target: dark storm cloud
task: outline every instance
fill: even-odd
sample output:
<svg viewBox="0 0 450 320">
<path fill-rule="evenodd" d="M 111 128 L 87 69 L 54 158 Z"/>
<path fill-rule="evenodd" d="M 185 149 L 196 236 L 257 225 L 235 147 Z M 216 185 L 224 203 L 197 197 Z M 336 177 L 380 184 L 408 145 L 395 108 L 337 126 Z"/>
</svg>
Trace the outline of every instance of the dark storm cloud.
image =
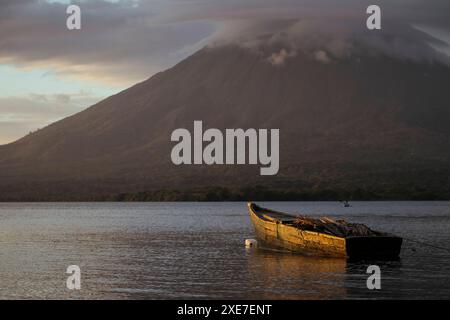
<svg viewBox="0 0 450 320">
<path fill-rule="evenodd" d="M 238 43 L 243 46 L 254 48 L 273 43 L 285 46 L 283 51 L 273 53 L 269 58 L 280 62 L 280 57 L 294 56 L 299 49 L 308 50 L 321 61 L 329 61 L 330 54 L 337 58 L 350 55 L 362 46 L 370 48 L 373 53 L 383 53 L 391 56 L 416 60 L 437 61 L 449 64 L 450 20 L 450 2 L 438 0 L 430 1 L 407 0 L 387 1 L 376 1 L 382 10 L 382 31 L 371 31 L 366 28 L 366 9 L 373 1 L 356 0 L 338 1 L 326 0 L 318 1 L 264 0 L 260 1 L 250 0 L 240 2 L 233 0 L 212 0 L 201 10 L 191 8 L 190 17 L 196 19 L 212 17 L 223 24 L 212 43 L 218 44 L 230 42 Z M 252 9 L 252 4 L 259 4 L 256 10 Z M 232 10 L 235 6 L 239 7 L 239 2 L 241 10 Z"/>
<path fill-rule="evenodd" d="M 111 80 L 121 79 L 135 81 L 144 79 L 153 73 L 176 62 L 196 49 L 195 45 L 214 31 L 212 24 L 204 21 L 164 21 L 160 19 L 166 8 L 157 5 L 153 8 L 148 1 L 137 7 L 133 1 L 120 1 L 116 3 L 98 0 L 79 3 L 82 10 L 82 31 L 70 31 L 66 29 L 66 12 L 67 5 L 59 3 L 51 3 L 35 0 L 0 2 L 0 62 L 16 64 L 24 66 L 48 67 L 56 73 L 70 73 L 81 76 Z"/>
<path fill-rule="evenodd" d="M 449 16 L 450 4 L 448 0 L 380 0 L 376 1 L 368 0 L 185 0 L 180 14 L 196 18 L 221 19 L 271 19 L 282 18 L 287 19 L 310 18 L 327 20 L 354 19 L 360 19 L 364 18 L 365 9 L 372 4 L 377 4 L 382 8 L 384 17 L 397 22 L 408 23 L 424 23 L 435 26 L 446 27 L 450 26 Z"/>
<path fill-rule="evenodd" d="M 68 31 L 65 27 L 65 4 L 34 0 L 2 0 L 0 4 L 0 62 L 31 66 L 45 66 L 57 73 L 70 73 L 82 77 L 98 78 L 114 81 L 137 81 L 173 64 L 207 43 L 212 39 L 238 38 L 245 34 L 274 33 L 288 27 L 291 35 L 319 32 L 328 42 L 330 37 L 336 37 L 336 43 L 346 41 L 348 34 L 365 34 L 366 7 L 374 1 L 362 0 L 152 0 L 111 2 L 100 0 L 84 1 L 79 3 L 82 9 L 82 31 Z M 390 50 L 396 54 L 415 57 L 429 57 L 429 44 L 445 49 L 446 43 L 411 28 L 410 26 L 432 28 L 449 35 L 450 23 L 450 2 L 442 0 L 393 0 L 375 1 L 382 7 L 383 33 L 394 37 L 395 41 L 387 42 L 380 41 L 377 37 L 369 36 L 367 42 L 384 50 Z"/>
</svg>

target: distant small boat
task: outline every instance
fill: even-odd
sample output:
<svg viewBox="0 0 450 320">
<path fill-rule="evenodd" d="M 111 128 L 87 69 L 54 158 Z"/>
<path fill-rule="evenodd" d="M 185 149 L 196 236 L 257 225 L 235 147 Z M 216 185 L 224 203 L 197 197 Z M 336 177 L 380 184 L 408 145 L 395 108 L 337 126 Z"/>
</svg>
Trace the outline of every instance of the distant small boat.
<svg viewBox="0 0 450 320">
<path fill-rule="evenodd" d="M 346 200 L 345 202 L 344 200 L 344 207 L 350 207 L 350 203 Z"/>
<path fill-rule="evenodd" d="M 352 259 L 370 258 L 395 259 L 399 257 L 402 242 L 402 238 L 397 236 L 372 230 L 365 225 L 348 223 L 342 220 L 336 221 L 328 218 L 317 219 L 309 217 L 292 215 L 260 207 L 250 202 L 248 208 L 251 220 L 254 227 L 259 247 L 263 247 L 289 251 L 309 255 L 347 258 Z"/>
</svg>

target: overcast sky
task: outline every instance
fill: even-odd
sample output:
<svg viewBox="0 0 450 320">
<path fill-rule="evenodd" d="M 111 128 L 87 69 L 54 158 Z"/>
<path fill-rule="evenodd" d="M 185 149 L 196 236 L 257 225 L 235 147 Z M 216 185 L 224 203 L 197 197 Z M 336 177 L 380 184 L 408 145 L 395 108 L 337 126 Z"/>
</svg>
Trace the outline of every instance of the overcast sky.
<svg viewBox="0 0 450 320">
<path fill-rule="evenodd" d="M 85 108 L 102 99 L 173 65 L 205 45 L 225 35 L 229 37 L 239 33 L 238 26 L 249 24 L 262 25 L 261 21 L 271 21 L 279 19 L 307 19 L 315 21 L 314 25 L 320 25 L 323 32 L 351 21 L 354 25 L 364 27 L 366 18 L 365 9 L 369 4 L 376 3 L 381 6 L 383 20 L 409 25 L 424 31 L 441 42 L 439 49 L 443 52 L 450 52 L 446 46 L 450 41 L 450 0 L 390 0 L 378 1 L 352 0 L 145 0 L 88 0 L 82 1 L 46 0 L 0 0 L 0 144 L 13 141 L 27 133 Z M 71 2 L 80 5 L 82 12 L 82 31 L 69 31 L 66 27 L 66 7 Z M 395 32 L 388 29 L 382 32 Z"/>
</svg>

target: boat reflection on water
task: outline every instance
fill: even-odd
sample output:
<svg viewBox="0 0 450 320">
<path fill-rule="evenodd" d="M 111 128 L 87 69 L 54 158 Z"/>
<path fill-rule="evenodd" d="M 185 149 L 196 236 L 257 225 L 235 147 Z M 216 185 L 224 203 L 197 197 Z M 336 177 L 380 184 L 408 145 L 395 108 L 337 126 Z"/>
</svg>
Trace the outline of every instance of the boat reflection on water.
<svg viewBox="0 0 450 320">
<path fill-rule="evenodd" d="M 248 248 L 246 252 L 248 256 L 248 274 L 250 275 L 255 294 L 253 298 L 258 299 L 343 299 L 347 297 L 346 286 L 346 273 L 347 263 L 345 259 L 311 257 L 295 254 L 258 248 Z"/>
<path fill-rule="evenodd" d="M 407 285 L 401 276 L 402 272 L 402 260 L 389 261 L 381 260 L 366 260 L 352 261 L 340 258 L 326 258 L 307 256 L 287 252 L 258 248 L 246 248 L 248 264 L 247 268 L 252 295 L 247 298 L 252 299 L 355 299 L 392 298 L 396 299 L 404 297 Z M 371 274 L 366 273 L 369 265 L 376 265 L 381 268 L 382 290 L 368 290 L 367 285 L 367 279 Z"/>
</svg>

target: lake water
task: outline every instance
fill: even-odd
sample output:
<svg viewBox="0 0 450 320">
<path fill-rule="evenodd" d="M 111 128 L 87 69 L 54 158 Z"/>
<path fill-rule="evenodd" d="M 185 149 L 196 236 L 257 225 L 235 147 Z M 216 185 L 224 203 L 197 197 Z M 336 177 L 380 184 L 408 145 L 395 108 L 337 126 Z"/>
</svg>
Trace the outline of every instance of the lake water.
<svg viewBox="0 0 450 320">
<path fill-rule="evenodd" d="M 254 237 L 245 203 L 0 203 L 0 298 L 9 299 L 258 299 L 450 299 L 450 255 L 448 251 L 405 240 L 400 260 L 391 262 L 367 261 L 352 263 L 339 259 L 308 258 L 298 255 L 244 248 L 244 239 Z M 373 228 L 393 233 L 440 247 L 450 248 L 450 202 L 353 202 L 349 209 L 336 202 L 273 202 L 260 204 L 275 209 L 314 215 L 326 215 L 366 224 Z M 79 265 L 81 269 L 81 291 L 71 291 L 66 288 L 66 268 L 70 265 Z M 381 290 L 371 291 L 366 288 L 366 269 L 372 263 L 381 267 Z"/>
</svg>

